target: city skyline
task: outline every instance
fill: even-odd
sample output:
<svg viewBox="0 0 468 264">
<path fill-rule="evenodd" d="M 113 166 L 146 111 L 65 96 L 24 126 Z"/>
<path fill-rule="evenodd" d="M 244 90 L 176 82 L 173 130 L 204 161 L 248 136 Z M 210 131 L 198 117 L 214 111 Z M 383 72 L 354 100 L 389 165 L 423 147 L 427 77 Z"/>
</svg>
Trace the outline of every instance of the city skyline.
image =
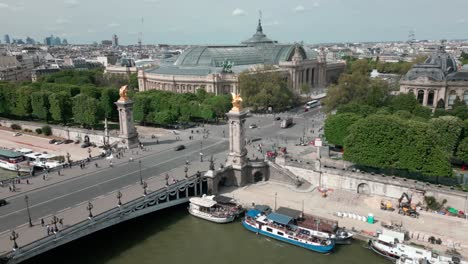
<svg viewBox="0 0 468 264">
<path fill-rule="evenodd" d="M 85 44 L 106 39 L 110 40 L 113 34 L 119 35 L 119 42 L 124 45 L 137 44 L 140 31 L 143 35 L 143 44 L 167 43 L 172 44 L 236 44 L 248 38 L 254 33 L 261 9 L 263 14 L 262 21 L 264 31 L 270 38 L 283 43 L 301 41 L 308 43 L 349 42 L 407 40 L 409 31 L 413 30 L 417 39 L 467 39 L 463 29 L 468 25 L 468 16 L 462 11 L 468 9 L 468 1 L 454 0 L 449 11 L 446 17 L 441 16 L 441 10 L 448 10 L 443 2 L 432 0 L 394 1 L 390 4 L 383 0 L 355 0 L 277 1 L 273 3 L 265 0 L 251 1 L 244 0 L 222 3 L 212 0 L 197 1 L 177 0 L 169 2 L 161 0 L 114 1 L 96 2 L 89 0 L 49 0 L 40 2 L 29 0 L 0 0 L 0 23 L 8 26 L 3 28 L 1 35 L 9 34 L 11 38 L 25 38 L 29 36 L 40 42 L 47 36 L 53 35 L 68 39 L 70 43 Z M 36 10 L 49 10 L 46 16 Z"/>
</svg>

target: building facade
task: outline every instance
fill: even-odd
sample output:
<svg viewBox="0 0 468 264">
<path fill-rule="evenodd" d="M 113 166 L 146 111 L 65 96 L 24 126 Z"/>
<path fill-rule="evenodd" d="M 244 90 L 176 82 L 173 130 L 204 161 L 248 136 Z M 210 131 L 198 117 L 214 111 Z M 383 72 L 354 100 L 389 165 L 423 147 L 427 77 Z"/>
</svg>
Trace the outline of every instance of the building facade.
<svg viewBox="0 0 468 264">
<path fill-rule="evenodd" d="M 468 104 L 468 71 L 459 69 L 456 59 L 450 54 L 446 52 L 444 47 L 440 46 L 437 52 L 430 55 L 424 63 L 415 65 L 412 68 L 400 81 L 400 93 L 413 93 L 420 103 L 433 109 L 438 108 L 445 108 L 450 109 L 457 97 L 461 100 Z"/>
<path fill-rule="evenodd" d="M 241 72 L 255 69 L 263 65 L 272 65 L 275 71 L 282 72 L 287 76 L 291 89 L 299 95 L 301 85 L 307 85 L 313 88 L 321 88 L 327 86 L 327 66 L 325 55 L 298 44 L 279 44 L 275 41 L 269 39 L 263 32 L 261 21 L 259 20 L 256 32 L 253 36 L 239 45 L 211 46 L 198 46 L 190 48 L 181 54 L 173 65 L 161 65 L 155 68 L 138 71 L 139 90 L 143 91 L 156 89 L 181 93 L 193 92 L 202 87 L 208 92 L 217 94 L 232 93 L 239 93 L 238 77 Z M 333 70 L 344 71 L 345 64 L 337 64 Z"/>
</svg>

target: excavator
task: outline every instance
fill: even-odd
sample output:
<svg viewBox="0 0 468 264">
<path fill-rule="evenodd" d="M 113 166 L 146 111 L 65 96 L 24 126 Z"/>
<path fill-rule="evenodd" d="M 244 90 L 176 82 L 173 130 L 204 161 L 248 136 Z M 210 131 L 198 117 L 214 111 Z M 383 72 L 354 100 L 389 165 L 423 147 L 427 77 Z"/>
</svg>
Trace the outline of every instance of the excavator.
<svg viewBox="0 0 468 264">
<path fill-rule="evenodd" d="M 412 198 L 412 196 L 410 196 L 406 193 L 404 191 L 398 201 L 399 203 L 399 214 L 401 214 L 415 218 L 417 218 L 419 217 L 419 213 L 416 211 L 416 207 L 415 206 L 411 204 Z M 407 201 L 403 201 L 404 198 Z"/>
</svg>

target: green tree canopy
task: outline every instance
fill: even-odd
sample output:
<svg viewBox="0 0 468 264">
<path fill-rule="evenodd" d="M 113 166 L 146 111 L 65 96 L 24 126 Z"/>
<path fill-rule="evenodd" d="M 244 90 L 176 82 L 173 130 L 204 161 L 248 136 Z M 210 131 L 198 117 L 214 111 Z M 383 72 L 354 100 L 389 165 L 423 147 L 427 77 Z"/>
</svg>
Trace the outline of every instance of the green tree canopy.
<svg viewBox="0 0 468 264">
<path fill-rule="evenodd" d="M 73 98 L 73 107 L 72 109 L 73 113 L 74 121 L 86 127 L 92 127 L 98 123 L 99 118 L 100 114 L 99 103 L 97 99 L 88 96 L 83 94 L 79 94 Z"/>
<path fill-rule="evenodd" d="M 349 132 L 349 127 L 362 118 L 361 116 L 353 113 L 345 113 L 333 115 L 327 118 L 324 129 L 325 136 L 328 142 L 335 145 L 344 146 L 344 141 Z"/>
<path fill-rule="evenodd" d="M 58 93 L 53 93 L 49 95 L 49 99 L 50 109 L 49 109 L 51 116 L 54 121 L 61 122 L 66 125 L 68 121 L 72 118 L 72 103 L 70 95 L 66 92 L 60 92 Z"/>
<path fill-rule="evenodd" d="M 48 98 L 50 94 L 49 92 L 44 91 L 41 91 L 37 92 L 33 92 L 31 95 L 31 99 L 32 115 L 47 122 L 49 119 L 50 114 L 49 113 L 49 102 Z"/>
</svg>

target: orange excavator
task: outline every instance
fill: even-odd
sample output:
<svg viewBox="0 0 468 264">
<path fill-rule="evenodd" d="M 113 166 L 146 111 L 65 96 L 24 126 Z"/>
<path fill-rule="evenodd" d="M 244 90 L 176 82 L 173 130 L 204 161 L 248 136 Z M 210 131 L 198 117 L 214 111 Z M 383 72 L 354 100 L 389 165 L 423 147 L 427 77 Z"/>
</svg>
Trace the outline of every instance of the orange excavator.
<svg viewBox="0 0 468 264">
<path fill-rule="evenodd" d="M 415 218 L 417 218 L 419 217 L 419 213 L 416 211 L 416 207 L 415 206 L 411 204 L 412 198 L 412 196 L 410 196 L 406 193 L 402 193 L 402 194 L 398 201 L 399 203 L 399 214 L 401 214 Z M 405 201 L 402 200 L 406 199 L 405 200 Z"/>
</svg>

